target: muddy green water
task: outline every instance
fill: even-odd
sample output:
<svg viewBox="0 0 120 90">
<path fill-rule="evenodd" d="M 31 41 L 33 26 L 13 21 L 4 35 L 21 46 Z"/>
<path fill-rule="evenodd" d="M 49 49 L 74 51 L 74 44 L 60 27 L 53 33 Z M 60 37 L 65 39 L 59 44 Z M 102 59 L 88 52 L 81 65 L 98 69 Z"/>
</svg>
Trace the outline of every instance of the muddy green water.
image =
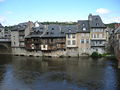
<svg viewBox="0 0 120 90">
<path fill-rule="evenodd" d="M 32 57 L 16 56 L 4 55 L 0 55 L 0 90 L 120 90 L 120 70 L 117 69 L 117 63 L 115 60 L 105 59 L 106 58 L 96 60 L 89 58 L 85 57 L 79 58 L 50 58 Z"/>
</svg>

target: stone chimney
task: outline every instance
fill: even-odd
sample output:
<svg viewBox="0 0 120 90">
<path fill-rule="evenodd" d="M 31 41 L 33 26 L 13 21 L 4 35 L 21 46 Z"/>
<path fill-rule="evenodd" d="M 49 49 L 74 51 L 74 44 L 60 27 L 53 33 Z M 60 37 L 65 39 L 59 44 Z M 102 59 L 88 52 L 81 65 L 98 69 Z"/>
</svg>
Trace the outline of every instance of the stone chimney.
<svg viewBox="0 0 120 90">
<path fill-rule="evenodd" d="M 91 21 L 92 21 L 92 14 L 90 13 L 88 17 L 88 20 Z"/>
</svg>

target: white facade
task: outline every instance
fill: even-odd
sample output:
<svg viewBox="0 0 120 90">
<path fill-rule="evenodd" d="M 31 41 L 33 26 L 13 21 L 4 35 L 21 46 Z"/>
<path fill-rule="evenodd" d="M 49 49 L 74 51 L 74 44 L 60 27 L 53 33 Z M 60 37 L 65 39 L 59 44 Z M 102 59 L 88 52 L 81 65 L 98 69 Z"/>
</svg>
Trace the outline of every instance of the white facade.
<svg viewBox="0 0 120 90">
<path fill-rule="evenodd" d="M 66 34 L 66 47 L 69 47 L 67 48 L 72 47 L 77 47 L 77 38 L 76 34 Z"/>
<path fill-rule="evenodd" d="M 102 54 L 105 53 L 105 46 L 107 38 L 107 34 L 105 29 L 103 28 L 94 28 L 92 29 L 91 30 L 91 52 L 97 52 Z"/>
</svg>

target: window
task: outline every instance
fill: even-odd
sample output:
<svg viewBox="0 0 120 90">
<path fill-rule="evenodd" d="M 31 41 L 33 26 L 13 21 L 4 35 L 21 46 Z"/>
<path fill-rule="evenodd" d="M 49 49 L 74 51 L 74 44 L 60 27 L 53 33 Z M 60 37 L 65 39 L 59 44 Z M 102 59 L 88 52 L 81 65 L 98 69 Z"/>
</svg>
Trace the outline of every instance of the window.
<svg viewBox="0 0 120 90">
<path fill-rule="evenodd" d="M 86 34 L 87 37 L 89 37 L 89 34 Z"/>
<path fill-rule="evenodd" d="M 83 30 L 84 31 L 87 29 L 84 27 Z"/>
<path fill-rule="evenodd" d="M 120 35 L 118 35 L 119 40 L 120 39 Z"/>
<path fill-rule="evenodd" d="M 54 32 L 50 32 L 50 34 L 54 34 Z"/>
<path fill-rule="evenodd" d="M 70 34 L 68 34 L 68 38 L 70 38 Z"/>
<path fill-rule="evenodd" d="M 76 43 L 76 41 L 74 40 L 72 40 L 72 45 L 75 45 Z"/>
<path fill-rule="evenodd" d="M 84 34 L 82 32 L 82 37 L 84 37 Z"/>
<path fill-rule="evenodd" d="M 50 32 L 45 33 L 48 35 L 49 33 Z"/>
<path fill-rule="evenodd" d="M 71 32 L 71 28 L 67 29 L 70 31 L 68 32 Z"/>
<path fill-rule="evenodd" d="M 84 43 L 84 39 L 81 39 L 81 43 Z"/>
<path fill-rule="evenodd" d="M 99 37 L 102 38 L 102 34 L 99 34 Z"/>
<path fill-rule="evenodd" d="M 89 43 L 89 39 L 86 39 L 86 43 Z"/>
<path fill-rule="evenodd" d="M 97 21 L 98 21 L 98 18 L 94 19 Z"/>
<path fill-rule="evenodd" d="M 64 34 L 64 32 L 61 32 L 61 34 Z"/>
<path fill-rule="evenodd" d="M 51 29 L 54 30 L 54 28 Z"/>
<path fill-rule="evenodd" d="M 72 38 L 75 38 L 75 34 L 72 34 Z"/>
<path fill-rule="evenodd" d="M 68 41 L 68 45 L 71 45 L 71 41 L 69 39 Z"/>
<path fill-rule="evenodd" d="M 40 27 L 40 29 L 43 29 L 43 27 Z"/>
<path fill-rule="evenodd" d="M 96 26 L 100 25 L 98 24 L 100 23 L 96 23 Z"/>
<path fill-rule="evenodd" d="M 53 42 L 53 39 L 51 39 L 51 42 Z"/>
<path fill-rule="evenodd" d="M 43 47 L 44 48 L 46 48 L 44 44 Z"/>
<path fill-rule="evenodd" d="M 94 34 L 94 38 L 96 38 L 96 34 Z"/>
<path fill-rule="evenodd" d="M 84 22 L 82 25 L 85 26 Z"/>
<path fill-rule="evenodd" d="M 104 32 L 103 28 L 102 30 L 101 28 L 101 32 Z"/>
</svg>

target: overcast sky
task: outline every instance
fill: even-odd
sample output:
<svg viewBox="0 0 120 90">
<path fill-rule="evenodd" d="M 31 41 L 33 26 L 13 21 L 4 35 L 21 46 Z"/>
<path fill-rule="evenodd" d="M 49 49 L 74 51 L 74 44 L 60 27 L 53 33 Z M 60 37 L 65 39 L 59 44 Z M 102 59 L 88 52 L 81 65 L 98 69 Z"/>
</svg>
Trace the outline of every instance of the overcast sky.
<svg viewBox="0 0 120 90">
<path fill-rule="evenodd" d="M 31 21 L 35 22 L 36 21 L 41 21 L 39 22 L 46 21 L 56 21 L 65 22 L 74 21 L 88 19 L 89 12 L 90 13 L 92 13 L 94 15 L 100 15 L 104 23 L 120 22 L 120 0 L 0 0 L 0 24 L 1 22 L 4 26 L 7 25 L 12 25 L 24 22 Z"/>
</svg>

